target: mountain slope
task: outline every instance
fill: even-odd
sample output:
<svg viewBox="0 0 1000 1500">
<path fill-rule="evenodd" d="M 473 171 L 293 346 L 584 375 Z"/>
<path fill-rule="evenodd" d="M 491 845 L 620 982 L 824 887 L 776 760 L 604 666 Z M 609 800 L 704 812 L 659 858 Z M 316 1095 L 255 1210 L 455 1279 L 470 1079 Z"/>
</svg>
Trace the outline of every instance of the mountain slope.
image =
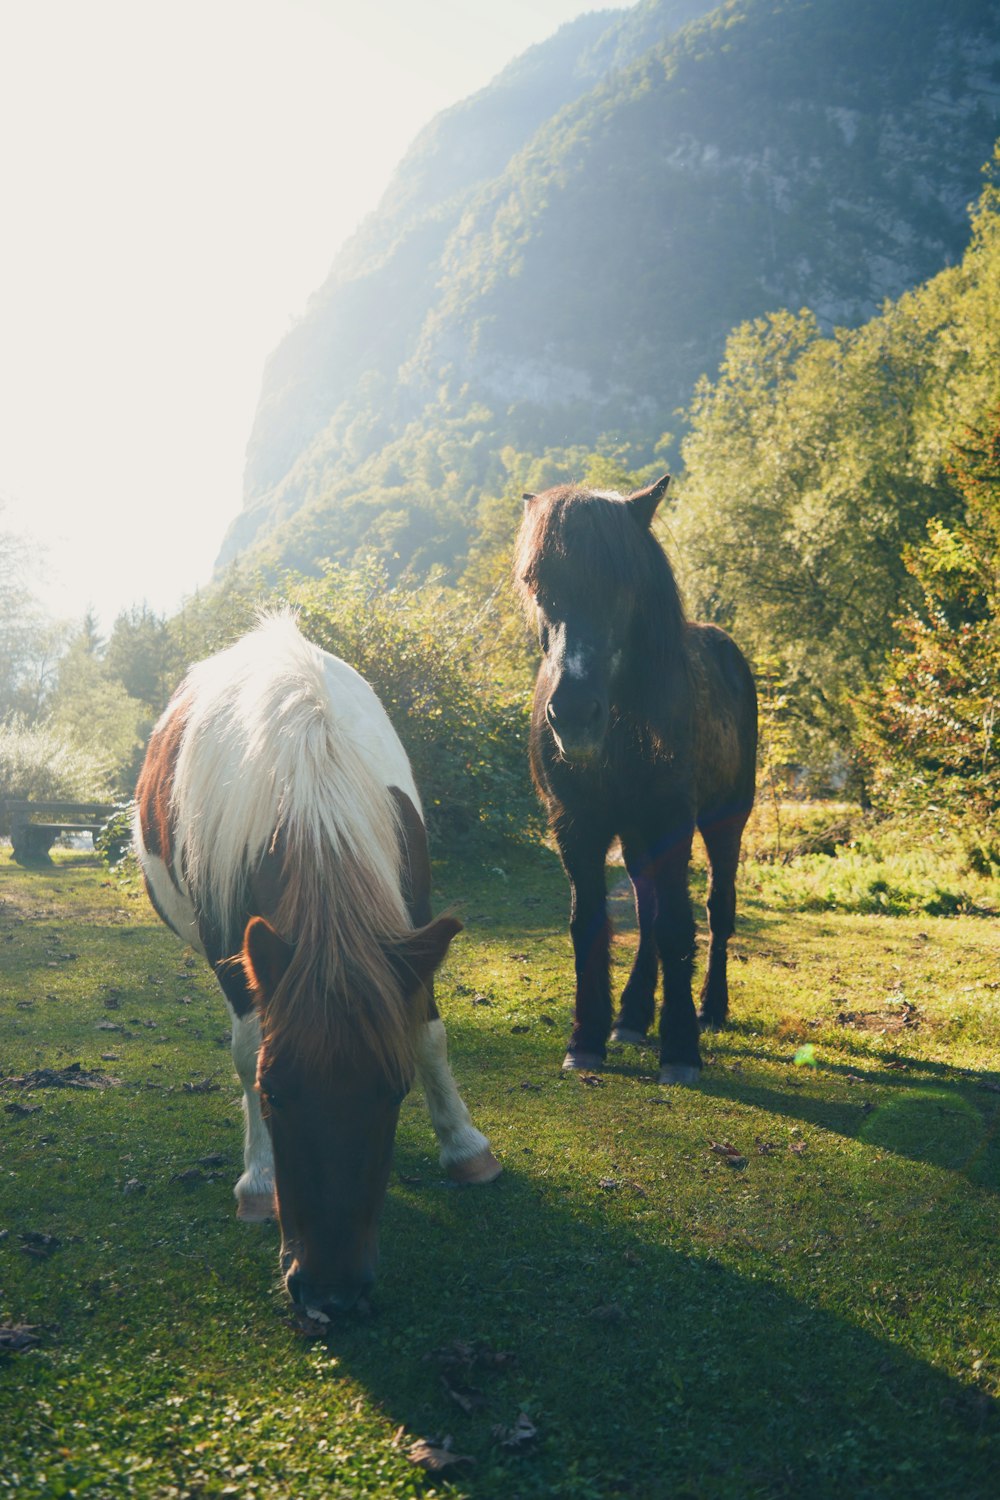
<svg viewBox="0 0 1000 1500">
<path fill-rule="evenodd" d="M 325 555 L 349 559 L 365 548 L 396 555 L 398 566 L 461 558 L 477 488 L 503 483 L 502 448 L 531 451 L 622 441 L 644 462 L 703 372 L 713 371 L 733 325 L 774 308 L 811 306 L 824 326 L 860 323 L 891 298 L 958 258 L 968 238 L 967 208 L 1000 127 L 1000 0 L 732 0 L 720 7 L 649 0 L 630 11 L 583 17 L 507 69 L 490 87 L 440 117 L 414 142 L 377 211 L 338 256 L 327 282 L 269 363 L 248 453 L 245 506 L 225 542 L 221 562 L 249 547 L 306 568 Z"/>
</svg>

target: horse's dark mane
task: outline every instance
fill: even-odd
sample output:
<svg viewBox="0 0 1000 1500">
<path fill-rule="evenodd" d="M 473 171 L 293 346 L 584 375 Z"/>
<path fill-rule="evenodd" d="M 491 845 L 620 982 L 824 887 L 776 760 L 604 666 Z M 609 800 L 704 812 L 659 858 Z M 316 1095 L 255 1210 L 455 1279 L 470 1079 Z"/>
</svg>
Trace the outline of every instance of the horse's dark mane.
<svg viewBox="0 0 1000 1500">
<path fill-rule="evenodd" d="M 515 547 L 514 584 L 526 612 L 532 613 L 536 599 L 542 604 L 550 594 L 563 603 L 577 603 L 592 615 L 606 600 L 609 610 L 624 596 L 630 600 L 642 634 L 642 653 L 627 666 L 656 731 L 666 727 L 655 707 L 666 691 L 670 697 L 669 718 L 675 725 L 679 713 L 686 716 L 690 691 L 685 612 L 674 574 L 662 547 L 621 495 L 566 486 L 547 491 L 528 503 Z"/>
</svg>

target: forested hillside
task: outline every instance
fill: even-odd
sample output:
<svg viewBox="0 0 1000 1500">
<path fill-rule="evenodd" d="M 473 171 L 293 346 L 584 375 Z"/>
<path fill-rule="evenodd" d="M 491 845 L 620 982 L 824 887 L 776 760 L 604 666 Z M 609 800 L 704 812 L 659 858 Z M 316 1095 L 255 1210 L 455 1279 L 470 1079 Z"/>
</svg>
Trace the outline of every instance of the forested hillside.
<svg viewBox="0 0 1000 1500">
<path fill-rule="evenodd" d="M 351 563 L 374 553 L 394 571 L 460 570 L 478 534 L 480 497 L 515 486 L 526 463 L 550 456 L 552 472 L 571 471 L 581 454 L 600 449 L 636 469 L 651 461 L 664 433 L 679 433 L 697 378 L 713 374 L 734 325 L 779 309 L 810 308 L 820 332 L 863 323 L 891 298 L 959 259 L 968 240 L 968 208 L 1000 127 L 1000 2 L 990 0 L 732 0 L 717 8 L 690 0 L 648 0 L 632 10 L 585 16 L 505 70 L 489 88 L 432 122 L 402 163 L 378 210 L 338 255 L 329 278 L 269 363 L 248 453 L 245 506 L 226 539 L 221 561 L 247 555 L 309 570 L 325 557 Z"/>
<path fill-rule="evenodd" d="M 248 468 L 253 493 L 229 540 L 234 561 L 170 621 L 141 608 L 122 614 L 105 642 L 89 617 L 72 633 L 43 621 L 23 586 L 18 539 L 0 531 L 0 788 L 8 797 L 128 797 L 149 729 L 187 665 L 244 629 L 262 600 L 293 602 L 312 637 L 350 660 L 371 679 L 402 733 L 438 832 L 525 832 L 534 812 L 522 743 L 535 654 L 507 585 L 522 493 L 571 479 L 628 491 L 669 467 L 676 478 L 656 523 L 693 615 L 729 627 L 752 659 L 761 698 L 760 784 L 774 793 L 841 790 L 877 807 L 958 819 L 983 869 L 1000 868 L 1000 161 L 992 142 L 1000 93 L 1000 0 L 902 5 L 883 0 L 738 0 L 690 23 L 695 6 L 646 3 L 623 15 L 586 17 L 510 68 L 492 88 L 434 122 L 269 369 Z M 496 385 L 517 367 L 518 344 L 535 363 L 520 398 Z"/>
</svg>

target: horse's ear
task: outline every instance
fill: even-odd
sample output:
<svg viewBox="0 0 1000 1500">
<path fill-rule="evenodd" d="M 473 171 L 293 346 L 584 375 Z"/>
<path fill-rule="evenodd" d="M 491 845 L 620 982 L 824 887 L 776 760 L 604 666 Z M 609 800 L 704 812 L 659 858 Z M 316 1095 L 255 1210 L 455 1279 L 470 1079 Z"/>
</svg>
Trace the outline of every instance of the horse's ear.
<svg viewBox="0 0 1000 1500">
<path fill-rule="evenodd" d="M 453 939 L 462 929 L 462 923 L 454 916 L 442 915 L 426 926 L 410 933 L 396 947 L 391 958 L 407 994 L 414 994 L 428 983 L 443 960 Z"/>
<path fill-rule="evenodd" d="M 537 498 L 537 494 L 530 492 L 523 492 L 522 497 L 526 511 L 531 505 Z"/>
<path fill-rule="evenodd" d="M 249 922 L 245 931 L 241 961 L 248 985 L 256 999 L 268 998 L 274 993 L 288 969 L 294 952 L 293 946 L 285 942 L 269 923 L 261 917 L 253 917 Z"/>
<path fill-rule="evenodd" d="M 646 528 L 650 526 L 655 512 L 669 485 L 671 476 L 665 473 L 661 478 L 647 488 L 635 492 L 627 497 L 627 501 L 638 521 Z"/>
</svg>

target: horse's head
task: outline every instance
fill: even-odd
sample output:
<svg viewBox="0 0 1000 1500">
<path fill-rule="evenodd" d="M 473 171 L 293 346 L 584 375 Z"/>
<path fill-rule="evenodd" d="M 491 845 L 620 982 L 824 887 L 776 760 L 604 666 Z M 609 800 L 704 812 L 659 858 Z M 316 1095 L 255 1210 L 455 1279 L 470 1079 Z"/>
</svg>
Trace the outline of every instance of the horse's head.
<svg viewBox="0 0 1000 1500">
<path fill-rule="evenodd" d="M 670 481 L 666 475 L 649 488 L 626 496 L 563 487 L 524 497 L 525 511 L 515 550 L 515 584 L 529 617 L 534 617 L 543 656 L 536 689 L 536 724 L 548 727 L 560 756 L 571 763 L 585 763 L 599 757 L 606 736 L 616 679 L 633 650 L 637 612 L 649 607 L 649 598 L 640 585 L 639 573 L 647 567 L 652 516 Z M 657 544 L 651 548 L 665 562 Z"/>
<path fill-rule="evenodd" d="M 274 996 L 288 980 L 296 953 L 263 918 L 254 917 L 246 929 L 242 964 L 263 1025 L 257 1077 L 262 1109 L 272 1139 L 278 1214 L 282 1236 L 281 1265 L 286 1288 L 296 1307 L 323 1318 L 352 1307 L 374 1282 L 378 1255 L 378 1224 L 385 1196 L 400 1105 L 412 1081 L 412 1051 L 404 1046 L 388 1056 L 376 1037 L 347 1018 L 334 1043 L 290 1025 L 272 1025 Z M 447 915 L 408 936 L 387 955 L 388 982 L 399 990 L 389 1001 L 409 1008 L 412 1030 L 426 1017 L 421 995 L 461 924 Z M 353 996 L 359 1015 L 370 997 Z"/>
</svg>

